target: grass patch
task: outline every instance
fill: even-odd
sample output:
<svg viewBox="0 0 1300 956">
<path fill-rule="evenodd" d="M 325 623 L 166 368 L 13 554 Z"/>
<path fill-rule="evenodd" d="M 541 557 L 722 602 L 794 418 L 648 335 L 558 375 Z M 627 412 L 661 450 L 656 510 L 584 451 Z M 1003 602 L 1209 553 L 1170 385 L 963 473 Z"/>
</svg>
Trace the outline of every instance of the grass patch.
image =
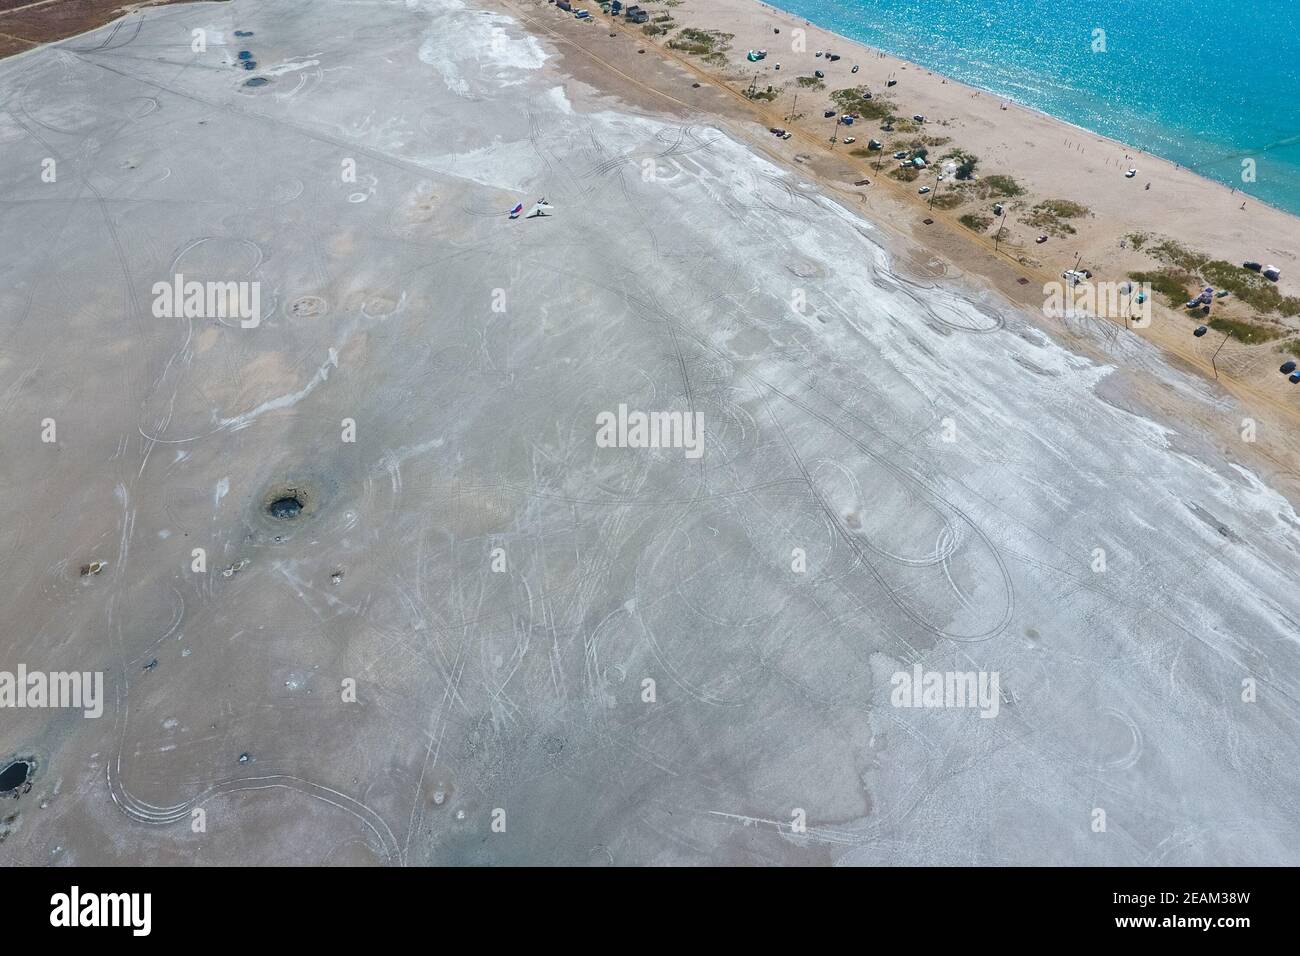
<svg viewBox="0 0 1300 956">
<path fill-rule="evenodd" d="M 1199 280 L 1199 284 L 1227 290 L 1235 298 L 1261 314 L 1273 313 L 1286 317 L 1300 316 L 1300 297 L 1282 295 L 1275 284 L 1260 274 L 1243 269 L 1239 265 L 1223 260 L 1215 260 L 1172 239 L 1141 234 L 1131 234 L 1125 237 L 1136 250 L 1147 244 L 1147 253 L 1170 268 L 1184 272 Z"/>
<path fill-rule="evenodd" d="M 961 216 L 958 221 L 963 225 L 975 232 L 981 233 L 985 232 L 992 223 L 992 219 L 988 216 L 978 213 L 968 213 Z"/>
<path fill-rule="evenodd" d="M 959 193 L 954 191 L 948 191 L 940 194 L 933 199 L 932 206 L 946 210 L 952 210 L 963 204 L 965 200 L 963 196 Z"/>
<path fill-rule="evenodd" d="M 1280 337 L 1285 333 L 1280 330 L 1237 320 L 1215 317 L 1208 322 L 1209 327 L 1247 344 L 1260 344 Z"/>
<path fill-rule="evenodd" d="M 1050 199 L 1040 202 L 1032 208 L 1030 214 L 1025 219 L 1026 224 L 1042 229 L 1053 235 L 1075 234 L 1077 230 L 1067 221 L 1087 215 L 1091 212 L 1087 207 L 1069 200 Z"/>
<path fill-rule="evenodd" d="M 825 88 L 825 85 L 821 79 L 811 76 L 800 76 L 795 80 L 799 86 L 807 89 L 820 90 Z"/>
<path fill-rule="evenodd" d="M 890 146 L 891 150 L 915 150 L 928 147 L 935 148 L 948 144 L 951 139 L 947 137 L 925 136 L 918 136 L 909 139 L 893 141 Z"/>
<path fill-rule="evenodd" d="M 1300 314 L 1300 298 L 1282 295 L 1273 283 L 1260 274 L 1246 270 L 1235 264 L 1222 260 L 1211 260 L 1201 267 L 1200 274 L 1208 285 L 1227 290 L 1235 297 L 1262 313 L 1276 313 L 1289 318 Z"/>
<path fill-rule="evenodd" d="M 1013 198 L 1023 194 L 1024 190 L 1011 176 L 996 174 L 962 182 L 960 187 L 972 197 L 980 200 Z"/>
<path fill-rule="evenodd" d="M 730 42 L 735 35 L 714 30 L 704 30 L 691 27 L 680 29 L 677 35 L 666 44 L 669 48 L 690 54 L 705 57 L 720 55 L 730 49 Z"/>
<path fill-rule="evenodd" d="M 920 170 L 911 166 L 903 166 L 891 170 L 888 175 L 897 180 L 905 182 L 914 182 L 920 175 Z"/>
<path fill-rule="evenodd" d="M 980 182 L 988 191 L 987 195 L 1003 198 L 1013 198 L 1023 195 L 1025 191 L 1013 177 L 1006 175 L 996 174 L 983 177 Z"/>
<path fill-rule="evenodd" d="M 882 120 L 891 115 L 892 105 L 887 101 L 869 96 L 869 92 L 865 86 L 836 90 L 830 94 L 830 99 L 838 108 L 841 113 L 853 113 L 865 119 Z"/>
<path fill-rule="evenodd" d="M 769 87 L 765 90 L 750 92 L 745 93 L 751 100 L 755 100 L 771 102 L 776 100 L 779 96 L 779 92 Z M 710 60 L 707 56 L 705 59 Z"/>
<path fill-rule="evenodd" d="M 1124 238 L 1134 251 L 1141 251 L 1146 242 L 1152 237 L 1146 233 L 1139 232 L 1127 234 Z"/>
<path fill-rule="evenodd" d="M 1156 271 L 1138 271 L 1129 273 L 1129 278 L 1136 282 L 1149 284 L 1153 291 L 1163 296 L 1171 307 L 1180 308 L 1190 298 L 1188 290 L 1196 281 L 1196 277 L 1188 272 L 1174 268 L 1168 268 Z"/>
<path fill-rule="evenodd" d="M 1166 238 L 1162 238 L 1149 248 L 1149 254 L 1156 259 L 1168 265 L 1174 266 L 1190 272 L 1198 272 L 1209 260 L 1209 256 L 1190 250 L 1177 241 Z"/>
<path fill-rule="evenodd" d="M 653 37 L 665 34 L 669 32 L 669 28 L 660 24 L 654 23 L 648 23 L 642 26 L 642 30 L 643 34 Z"/>
</svg>

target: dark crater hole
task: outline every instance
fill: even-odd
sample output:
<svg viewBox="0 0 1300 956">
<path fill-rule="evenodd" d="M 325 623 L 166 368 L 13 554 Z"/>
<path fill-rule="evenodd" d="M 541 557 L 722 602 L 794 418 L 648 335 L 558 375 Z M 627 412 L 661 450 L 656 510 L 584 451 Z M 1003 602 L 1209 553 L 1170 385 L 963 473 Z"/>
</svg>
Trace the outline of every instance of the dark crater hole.
<svg viewBox="0 0 1300 956">
<path fill-rule="evenodd" d="M 15 760 L 0 770 L 0 794 L 9 793 L 22 787 L 28 780 L 32 771 L 32 764 L 25 760 Z"/>
<path fill-rule="evenodd" d="M 303 501 L 295 494 L 289 494 L 275 499 L 267 506 L 267 510 L 270 515 L 278 519 L 289 519 L 297 517 L 303 509 Z"/>
</svg>

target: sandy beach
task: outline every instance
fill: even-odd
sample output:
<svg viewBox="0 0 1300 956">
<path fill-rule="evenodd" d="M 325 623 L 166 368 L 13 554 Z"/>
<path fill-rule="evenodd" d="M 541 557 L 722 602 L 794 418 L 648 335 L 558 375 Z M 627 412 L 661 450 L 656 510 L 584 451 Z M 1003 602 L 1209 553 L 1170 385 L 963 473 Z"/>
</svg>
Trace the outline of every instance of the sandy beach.
<svg viewBox="0 0 1300 956">
<path fill-rule="evenodd" d="M 978 275 L 1011 300 L 1038 312 L 1044 305 L 1044 284 L 1060 283 L 1064 269 L 1087 268 L 1097 280 L 1123 284 L 1132 274 L 1161 268 L 1149 246 L 1161 237 L 1230 262 L 1265 260 L 1282 268 L 1279 290 L 1290 297 L 1300 291 L 1300 274 L 1294 267 L 1300 247 L 1300 219 L 1173 164 L 844 38 L 756 0 L 651 0 L 644 6 L 655 17 L 670 17 L 664 33 L 647 37 L 645 28 L 602 16 L 595 3 L 587 3 L 599 22 L 580 24 L 545 0 L 501 0 L 534 28 L 582 51 L 600 72 L 579 74 L 647 107 L 696 109 L 763 152 L 852 203 L 872 220 L 916 244 L 911 257 L 957 274 Z M 1129 330 L 1205 376 L 1207 396 L 1228 392 L 1245 403 L 1246 414 L 1266 424 L 1246 454 L 1300 502 L 1300 389 L 1277 372 L 1280 364 L 1296 355 L 1300 318 L 1254 310 L 1231 298 L 1215 302 L 1215 315 L 1267 329 L 1265 342 L 1248 343 L 1216 331 L 1198 338 L 1192 333 L 1206 318 L 1172 307 L 1154 294 L 1150 325 Z M 978 177 L 1010 175 L 1026 192 L 1009 200 L 1004 233 L 995 246 L 992 228 L 976 234 L 959 221 L 968 211 L 989 214 L 997 198 L 967 200 L 951 211 L 936 207 L 916 191 L 922 185 L 940 186 L 931 174 L 907 183 L 891 178 L 893 145 L 926 136 L 948 139 L 935 153 L 959 147 L 979 157 Z M 890 136 L 878 132 L 879 121 L 844 127 L 825 117 L 834 90 L 860 85 L 888 98 L 899 116 L 923 115 L 927 121 L 914 131 Z M 1044 228 L 1023 222 L 1044 199 L 1063 199 L 1084 205 L 1088 214 L 1069 221 L 1074 233 L 1035 243 Z M 687 27 L 733 35 L 724 43 L 726 64 L 668 46 Z M 1196 423 L 1217 431 L 1225 447 L 1240 446 L 1240 420 L 1210 417 Z M 1047 319 L 1044 326 L 1086 351 L 1090 335 L 1077 336 L 1076 323 Z M 776 99 L 752 101 L 742 94 L 751 87 L 776 90 Z M 686 72 L 678 76 L 642 59 L 656 54 Z M 854 156 L 873 135 L 884 139 L 883 151 Z M 808 90 L 797 80 L 825 72 L 824 89 Z M 751 64 L 744 57 L 748 50 L 767 50 L 766 60 Z M 768 133 L 771 126 L 791 130 L 793 138 L 783 141 Z M 1134 233 L 1151 236 L 1144 249 L 1134 249 Z M 792 50 L 795 29 L 803 29 L 802 52 Z M 856 133 L 857 144 L 830 143 Z M 841 58 L 831 63 L 817 53 L 834 52 Z M 709 94 L 709 87 L 727 91 L 722 99 Z"/>
<path fill-rule="evenodd" d="M 20 765 L 22 783 L 1 794 L 0 852 L 15 865 L 973 865 L 1294 865 L 1300 861 L 1300 671 L 1295 398 L 1263 373 L 1277 346 L 1223 348 L 1217 385 L 1191 320 L 1164 310 L 1147 330 L 1088 315 L 1043 316 L 1041 287 L 1084 252 L 1098 277 L 1121 268 L 1125 181 L 1110 182 L 1103 145 L 1084 146 L 1099 195 L 1052 178 L 1052 158 L 1071 155 L 1060 124 L 992 103 L 986 130 L 955 107 L 980 100 L 899 64 L 898 104 L 977 153 L 987 175 L 1032 131 L 1040 164 L 1006 174 L 1095 211 L 1074 236 L 1004 255 L 945 211 L 831 143 L 817 102 L 805 123 L 781 122 L 785 104 L 750 102 L 743 73 L 659 48 L 625 24 L 587 23 L 529 0 L 236 0 L 143 10 L 103 28 L 1 61 L 0 276 L 0 457 L 9 494 L 0 497 L 0 672 L 77 670 L 104 675 L 103 716 L 37 706 L 3 712 L 0 775 Z M 599 440 L 598 422 L 631 410 L 702 422 L 699 446 Z M 176 278 L 257 289 L 256 317 L 159 305 Z M 988 694 L 938 706 L 894 693 L 910 674 L 970 674 Z M 786 21 L 735 2 L 733 55 Z M 1269 244 L 1285 250 L 1294 220 L 1260 207 L 1243 212 Z M 1154 193 L 1183 179 L 1142 158 Z M 892 68 L 865 57 L 858 75 L 880 84 Z"/>
</svg>

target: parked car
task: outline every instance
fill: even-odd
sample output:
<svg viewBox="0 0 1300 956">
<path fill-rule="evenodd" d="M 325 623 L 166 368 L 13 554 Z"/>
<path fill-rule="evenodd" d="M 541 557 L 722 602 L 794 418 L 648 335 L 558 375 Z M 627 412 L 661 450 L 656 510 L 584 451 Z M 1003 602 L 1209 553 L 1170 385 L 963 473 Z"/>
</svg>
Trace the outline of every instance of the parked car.
<svg viewBox="0 0 1300 956">
<path fill-rule="evenodd" d="M 1294 361 L 1288 361 L 1281 365 L 1279 371 L 1283 374 L 1289 374 L 1295 371 L 1297 367 L 1297 363 Z"/>
<path fill-rule="evenodd" d="M 931 187 L 927 186 L 921 186 L 918 191 L 919 194 L 924 195 L 931 191 Z"/>
<path fill-rule="evenodd" d="M 1199 337 L 1204 336 L 1208 331 L 1208 327 L 1201 325 L 1196 328 L 1194 332 L 1194 336 Z"/>
<path fill-rule="evenodd" d="M 1300 371 L 1297 371 L 1289 376 L 1289 381 L 1293 384 L 1300 383 Z"/>
</svg>

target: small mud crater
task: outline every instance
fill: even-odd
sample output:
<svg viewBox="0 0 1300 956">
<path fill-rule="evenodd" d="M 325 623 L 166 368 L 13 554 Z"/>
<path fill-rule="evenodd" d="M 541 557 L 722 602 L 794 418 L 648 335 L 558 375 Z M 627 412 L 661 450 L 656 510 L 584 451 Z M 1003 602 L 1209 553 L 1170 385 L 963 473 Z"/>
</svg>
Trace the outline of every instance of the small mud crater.
<svg viewBox="0 0 1300 956">
<path fill-rule="evenodd" d="M 0 770 L 0 796 L 12 796 L 16 797 L 30 790 L 30 782 L 34 769 L 34 763 L 29 759 L 15 759 Z"/>
<path fill-rule="evenodd" d="M 300 481 L 291 481 L 272 485 L 261 498 L 261 512 L 276 525 L 297 523 L 315 513 L 319 503 L 319 497 L 314 487 Z"/>
<path fill-rule="evenodd" d="M 289 312 L 291 316 L 308 318 L 322 316 L 327 310 L 327 305 L 324 299 L 318 296 L 309 295 L 296 298 L 289 306 Z"/>
<path fill-rule="evenodd" d="M 265 77 L 254 77 L 244 81 L 243 86 L 247 88 L 259 88 L 267 86 L 271 82 L 269 78 Z M 256 64 L 251 64 L 245 68 L 250 69 Z"/>
</svg>

